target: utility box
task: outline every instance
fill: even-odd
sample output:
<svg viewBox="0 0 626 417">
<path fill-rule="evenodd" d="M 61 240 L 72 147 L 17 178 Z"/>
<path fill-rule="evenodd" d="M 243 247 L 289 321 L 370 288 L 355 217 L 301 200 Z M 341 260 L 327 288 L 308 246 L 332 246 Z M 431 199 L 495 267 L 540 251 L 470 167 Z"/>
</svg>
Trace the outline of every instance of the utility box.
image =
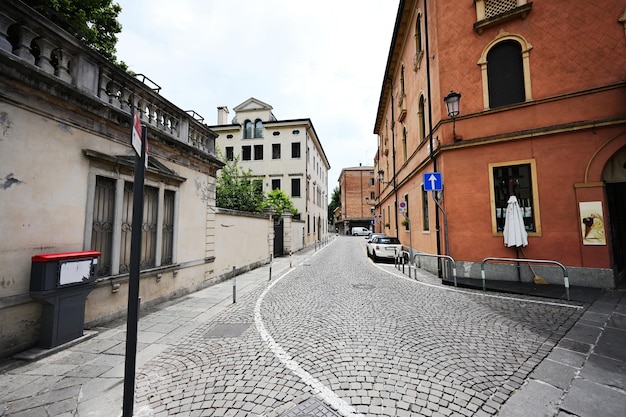
<svg viewBox="0 0 626 417">
<path fill-rule="evenodd" d="M 36 255 L 32 257 L 30 288 L 30 296 L 43 304 L 41 320 L 40 347 L 49 348 L 55 347 L 75 339 L 83 335 L 85 304 L 87 296 L 95 285 L 95 268 L 100 252 L 94 251 L 83 251 L 79 252 L 71 252 Z"/>
</svg>

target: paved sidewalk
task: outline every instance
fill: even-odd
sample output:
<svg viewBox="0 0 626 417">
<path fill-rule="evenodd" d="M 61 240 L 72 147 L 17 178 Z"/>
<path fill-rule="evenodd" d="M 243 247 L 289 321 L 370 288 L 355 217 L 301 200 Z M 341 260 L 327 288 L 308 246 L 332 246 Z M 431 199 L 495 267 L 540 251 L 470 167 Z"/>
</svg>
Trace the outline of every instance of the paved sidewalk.
<svg viewBox="0 0 626 417">
<path fill-rule="evenodd" d="M 57 416 L 68 417 L 111 417 L 121 415 L 124 379 L 126 323 L 125 319 L 86 332 L 81 341 L 74 341 L 54 349 L 33 349 L 18 355 L 22 360 L 14 358 L 0 362 L 0 417 L 27 417 Z M 154 307 L 142 312 L 139 322 L 136 369 L 140 367 L 156 356 L 175 345 L 183 337 L 197 327 L 233 306 L 233 280 L 229 279 L 197 292 Z M 236 276 L 236 294 L 238 299 L 268 283 L 270 278 L 270 264 Z M 308 250 L 298 255 L 276 258 L 271 265 L 271 277 L 276 278 L 286 271 L 300 259 L 310 255 L 314 250 Z M 142 416 L 141 409 L 134 408 L 135 415 Z"/>
<path fill-rule="evenodd" d="M 546 358 L 537 366 L 526 382 L 503 406 L 498 415 L 502 417 L 535 416 L 622 417 L 626 411 L 626 298 L 623 291 L 604 292 L 586 311 L 578 321 Z"/>
</svg>

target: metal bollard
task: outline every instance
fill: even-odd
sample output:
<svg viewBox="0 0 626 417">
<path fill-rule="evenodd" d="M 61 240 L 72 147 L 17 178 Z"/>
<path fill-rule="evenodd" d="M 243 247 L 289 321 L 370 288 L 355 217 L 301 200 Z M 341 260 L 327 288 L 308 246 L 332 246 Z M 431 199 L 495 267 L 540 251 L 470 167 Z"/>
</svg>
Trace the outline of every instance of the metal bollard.
<svg viewBox="0 0 626 417">
<path fill-rule="evenodd" d="M 270 254 L 270 258 L 269 271 L 269 281 L 271 281 L 272 277 L 272 270 L 273 258 L 273 254 Z"/>
<path fill-rule="evenodd" d="M 292 251 L 291 249 L 289 254 L 290 260 L 290 269 L 292 266 Z"/>
<path fill-rule="evenodd" d="M 233 275 L 232 279 L 233 285 L 233 303 L 236 303 L 236 269 L 234 265 L 233 267 Z"/>
</svg>

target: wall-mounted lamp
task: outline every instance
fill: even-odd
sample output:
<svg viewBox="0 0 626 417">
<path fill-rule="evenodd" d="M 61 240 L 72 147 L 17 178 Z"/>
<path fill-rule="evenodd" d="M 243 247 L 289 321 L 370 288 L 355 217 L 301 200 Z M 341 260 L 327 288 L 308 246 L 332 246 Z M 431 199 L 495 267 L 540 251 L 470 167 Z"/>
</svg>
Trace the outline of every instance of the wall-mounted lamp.
<svg viewBox="0 0 626 417">
<path fill-rule="evenodd" d="M 452 118 L 453 122 L 453 138 L 455 142 L 457 139 L 455 131 L 455 122 L 456 118 L 460 113 L 460 102 L 461 94 L 454 92 L 452 89 L 449 94 L 443 99 L 446 105 L 447 111 L 448 116 Z"/>
<path fill-rule="evenodd" d="M 385 181 L 384 180 L 384 169 L 383 171 L 382 169 L 378 171 L 378 179 L 380 183 L 387 184 L 391 183 L 392 181 L 387 182 Z"/>
</svg>

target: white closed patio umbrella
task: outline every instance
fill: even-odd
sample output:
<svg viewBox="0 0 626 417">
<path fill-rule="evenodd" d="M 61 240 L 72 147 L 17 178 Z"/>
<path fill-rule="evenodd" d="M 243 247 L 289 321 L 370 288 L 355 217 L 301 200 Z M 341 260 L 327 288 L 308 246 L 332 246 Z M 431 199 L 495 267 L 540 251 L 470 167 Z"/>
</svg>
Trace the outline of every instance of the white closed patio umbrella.
<svg viewBox="0 0 626 417">
<path fill-rule="evenodd" d="M 507 206 L 503 233 L 505 246 L 510 247 L 524 247 L 528 245 L 528 235 L 524 223 L 521 209 L 515 196 L 511 196 L 507 202 Z"/>
</svg>

